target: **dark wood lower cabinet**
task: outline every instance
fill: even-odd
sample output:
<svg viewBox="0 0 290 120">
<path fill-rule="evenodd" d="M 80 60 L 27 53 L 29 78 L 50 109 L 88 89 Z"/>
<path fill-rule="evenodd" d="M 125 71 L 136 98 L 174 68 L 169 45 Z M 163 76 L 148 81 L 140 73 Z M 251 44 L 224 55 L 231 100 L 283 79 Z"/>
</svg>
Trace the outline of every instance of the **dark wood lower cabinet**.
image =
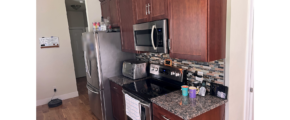
<svg viewBox="0 0 290 120">
<path fill-rule="evenodd" d="M 218 107 L 209 111 L 198 116 L 191 119 L 192 120 L 224 120 L 225 118 L 225 105 L 222 105 Z M 168 120 L 166 119 L 173 120 L 182 120 L 181 118 L 166 110 L 155 104 L 153 104 L 153 120 Z"/>
<path fill-rule="evenodd" d="M 111 81 L 110 82 L 111 98 L 112 103 L 113 117 L 117 120 L 125 120 L 126 115 L 125 112 L 124 96 L 122 92 L 122 87 L 119 85 Z"/>
</svg>

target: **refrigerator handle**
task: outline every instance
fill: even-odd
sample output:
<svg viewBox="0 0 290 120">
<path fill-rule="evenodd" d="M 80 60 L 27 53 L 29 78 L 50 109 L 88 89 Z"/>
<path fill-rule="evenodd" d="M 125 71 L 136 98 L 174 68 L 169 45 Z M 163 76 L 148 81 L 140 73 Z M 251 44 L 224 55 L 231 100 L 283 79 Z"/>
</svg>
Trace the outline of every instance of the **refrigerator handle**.
<svg viewBox="0 0 290 120">
<path fill-rule="evenodd" d="M 88 90 L 96 94 L 99 94 L 99 92 L 94 91 L 91 89 L 90 88 L 88 85 L 86 86 Z"/>
<path fill-rule="evenodd" d="M 84 51 L 84 55 L 85 63 L 86 72 L 88 73 L 89 78 L 91 78 L 91 75 L 88 68 L 87 61 L 87 56 L 86 51 Z"/>
</svg>

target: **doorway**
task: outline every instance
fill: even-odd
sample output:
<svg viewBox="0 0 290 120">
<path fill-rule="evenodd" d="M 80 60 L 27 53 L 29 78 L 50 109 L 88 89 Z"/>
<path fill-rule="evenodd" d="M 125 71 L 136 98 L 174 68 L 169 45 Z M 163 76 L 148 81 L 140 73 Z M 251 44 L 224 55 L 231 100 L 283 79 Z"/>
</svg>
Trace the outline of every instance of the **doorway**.
<svg viewBox="0 0 290 120">
<path fill-rule="evenodd" d="M 83 0 L 65 0 L 67 15 L 68 22 L 69 26 L 69 30 L 71 42 L 71 44 L 73 56 L 74 65 L 75 73 L 76 78 L 84 77 L 86 76 L 86 72 L 84 60 L 84 53 L 82 43 L 82 33 L 87 31 L 87 26 L 88 28 L 86 13 L 85 1 Z"/>
</svg>

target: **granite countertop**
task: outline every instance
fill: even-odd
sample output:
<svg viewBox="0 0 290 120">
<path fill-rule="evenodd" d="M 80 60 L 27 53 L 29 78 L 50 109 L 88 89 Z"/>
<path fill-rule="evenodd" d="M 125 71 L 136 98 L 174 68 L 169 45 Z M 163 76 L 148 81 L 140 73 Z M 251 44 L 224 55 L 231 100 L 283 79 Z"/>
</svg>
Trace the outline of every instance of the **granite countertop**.
<svg viewBox="0 0 290 120">
<path fill-rule="evenodd" d="M 228 101 L 226 100 L 209 95 L 204 96 L 204 97 L 198 95 L 197 94 L 195 99 L 192 99 L 187 96 L 188 97 L 184 97 L 182 96 L 182 92 L 183 91 L 179 90 L 160 96 L 156 97 L 151 99 L 152 102 L 174 114 L 182 118 L 183 119 L 188 120 L 193 118 L 204 113 L 217 107 L 226 103 Z M 182 105 L 185 104 L 187 105 Z"/>
<path fill-rule="evenodd" d="M 122 75 L 118 75 L 120 76 L 117 76 L 109 78 L 109 80 L 110 80 L 121 86 L 125 85 L 123 84 L 128 84 L 136 81 L 143 80 L 148 78 L 150 77 L 147 77 L 139 79 L 134 80 L 129 78 Z"/>
</svg>

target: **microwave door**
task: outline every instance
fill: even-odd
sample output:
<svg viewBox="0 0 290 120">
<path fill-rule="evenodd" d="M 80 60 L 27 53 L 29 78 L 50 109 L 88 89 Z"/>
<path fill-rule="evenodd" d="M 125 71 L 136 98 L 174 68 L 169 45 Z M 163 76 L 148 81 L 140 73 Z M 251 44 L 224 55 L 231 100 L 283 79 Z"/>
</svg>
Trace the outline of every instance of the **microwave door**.
<svg viewBox="0 0 290 120">
<path fill-rule="evenodd" d="M 157 52 L 153 49 L 152 45 L 151 36 L 151 29 L 147 29 L 143 30 L 140 30 L 134 31 L 135 43 L 135 47 L 136 51 L 142 51 Z"/>
</svg>

